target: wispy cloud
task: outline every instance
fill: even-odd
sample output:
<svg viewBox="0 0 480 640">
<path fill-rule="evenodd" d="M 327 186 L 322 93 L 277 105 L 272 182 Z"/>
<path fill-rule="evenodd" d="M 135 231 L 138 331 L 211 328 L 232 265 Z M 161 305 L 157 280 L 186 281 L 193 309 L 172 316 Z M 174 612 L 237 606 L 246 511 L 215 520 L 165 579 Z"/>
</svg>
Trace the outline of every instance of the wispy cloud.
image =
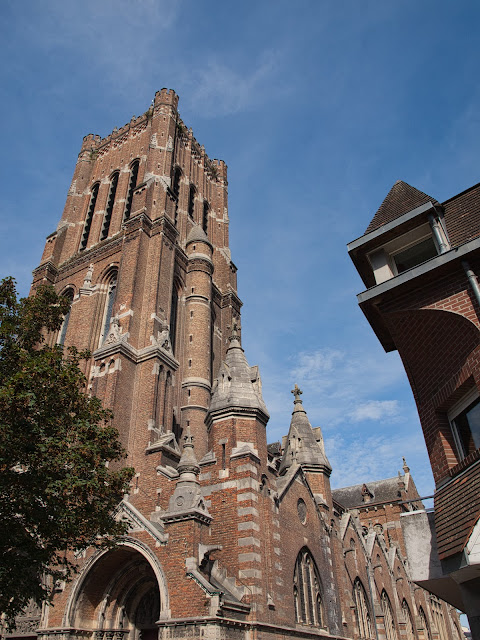
<svg viewBox="0 0 480 640">
<path fill-rule="evenodd" d="M 367 420 L 380 420 L 386 418 L 394 418 L 398 416 L 400 408 L 397 400 L 387 400 L 383 401 L 375 400 L 361 403 L 350 412 L 349 415 L 350 419 L 354 422 L 361 422 Z"/>
<path fill-rule="evenodd" d="M 323 408 L 323 413 L 332 425 L 348 418 L 356 422 L 396 417 L 401 409 L 397 400 L 382 397 L 390 391 L 394 397 L 396 384 L 406 376 L 398 356 L 391 357 L 384 354 L 377 358 L 370 348 L 364 351 L 358 350 L 354 353 L 331 348 L 325 348 L 310 352 L 304 352 L 296 357 L 297 365 L 291 370 L 291 378 L 303 386 L 310 396 L 317 397 Z"/>
<path fill-rule="evenodd" d="M 432 483 L 430 469 L 423 464 L 424 454 L 424 445 L 421 431 L 406 435 L 402 433 L 395 436 L 382 434 L 346 438 L 341 436 L 329 437 L 325 438 L 325 446 L 329 460 L 333 468 L 332 479 L 332 486 L 336 487 L 347 486 L 394 476 L 402 467 L 402 457 L 405 457 L 413 472 L 415 481 L 420 491 L 425 495 L 431 491 Z"/>
<path fill-rule="evenodd" d="M 199 65 L 191 69 L 184 79 L 186 84 L 190 86 L 188 92 L 190 109 L 194 106 L 199 112 L 212 117 L 231 114 L 247 109 L 255 105 L 260 106 L 266 97 L 271 97 L 272 82 L 279 69 L 279 52 L 272 50 L 267 50 L 262 52 L 259 59 L 249 68 L 243 67 L 241 71 L 221 61 L 217 57 L 211 56 Z"/>
</svg>

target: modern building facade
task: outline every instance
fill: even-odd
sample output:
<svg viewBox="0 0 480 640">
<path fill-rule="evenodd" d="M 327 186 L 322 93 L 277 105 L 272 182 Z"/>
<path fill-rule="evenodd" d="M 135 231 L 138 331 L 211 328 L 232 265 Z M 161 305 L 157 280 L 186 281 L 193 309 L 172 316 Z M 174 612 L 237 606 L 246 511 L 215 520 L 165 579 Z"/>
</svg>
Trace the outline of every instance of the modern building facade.
<svg viewBox="0 0 480 640">
<path fill-rule="evenodd" d="M 362 237 L 349 244 L 349 253 L 367 289 L 358 296 L 359 305 L 386 351 L 398 350 L 404 364 L 417 406 L 436 485 L 433 515 L 421 510 L 402 516 L 407 551 L 411 562 L 413 579 L 468 614 L 473 638 L 480 638 L 480 376 L 478 363 L 480 354 L 480 290 L 477 279 L 480 267 L 480 185 L 476 185 L 442 203 L 399 180 L 391 189 Z"/>
<path fill-rule="evenodd" d="M 149 111 L 103 139 L 89 134 L 83 141 L 62 219 L 56 231 L 49 236 L 40 266 L 35 270 L 33 288 L 46 281 L 72 300 L 71 310 L 55 340 L 93 351 L 85 372 L 91 389 L 111 410 L 136 477 L 116 514 L 129 522 L 129 531 L 118 547 L 108 551 L 79 551 L 79 574 L 71 584 L 59 584 L 53 607 L 26 612 L 16 632 L 49 640 L 138 640 L 198 638 L 212 639 L 357 638 L 376 640 L 457 640 L 461 637 L 455 610 L 411 583 L 398 521 L 400 513 L 410 509 L 407 497 L 419 498 L 405 472 L 381 508 L 376 486 L 370 487 L 370 515 L 342 504 L 342 496 L 334 497 L 330 487 L 330 468 L 320 428 L 312 429 L 297 386 L 293 390 L 293 409 L 289 431 L 282 444 L 267 445 L 268 410 L 263 400 L 259 368 L 249 365 L 241 345 L 240 301 L 228 241 L 227 168 L 223 161 L 210 160 L 178 115 L 176 93 L 164 89 L 157 93 Z"/>
</svg>

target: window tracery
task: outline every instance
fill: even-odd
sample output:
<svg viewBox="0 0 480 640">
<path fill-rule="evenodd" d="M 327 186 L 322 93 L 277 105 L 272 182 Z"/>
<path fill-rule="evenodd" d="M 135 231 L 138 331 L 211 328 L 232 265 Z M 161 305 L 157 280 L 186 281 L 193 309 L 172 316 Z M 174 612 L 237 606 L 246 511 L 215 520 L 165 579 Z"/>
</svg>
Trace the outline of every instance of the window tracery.
<svg viewBox="0 0 480 640">
<path fill-rule="evenodd" d="M 102 325 L 102 331 L 100 341 L 101 346 L 105 341 L 108 336 L 109 332 L 115 298 L 117 283 L 117 272 L 114 272 L 110 277 L 108 281 L 107 290 L 107 294 L 104 309 L 104 317 Z"/>
<path fill-rule="evenodd" d="M 381 596 L 381 605 L 382 611 L 384 615 L 384 624 L 385 630 L 386 640 L 397 640 L 397 634 L 395 622 L 391 605 L 390 600 L 385 590 L 383 590 Z"/>
<path fill-rule="evenodd" d="M 294 573 L 294 601 L 296 622 L 302 624 L 320 627 L 326 626 L 322 598 L 321 581 L 313 558 L 308 550 L 304 547 L 297 556 Z"/>
<path fill-rule="evenodd" d="M 402 604 L 402 610 L 404 618 L 406 632 L 406 636 L 407 640 L 415 640 L 415 633 L 412 618 L 408 604 L 404 598 Z"/>
<path fill-rule="evenodd" d="M 363 639 L 369 639 L 373 638 L 372 625 L 371 620 L 370 609 L 364 586 L 359 578 L 357 577 L 354 582 L 353 589 L 353 598 L 355 609 L 355 613 L 359 635 Z"/>
<path fill-rule="evenodd" d="M 139 160 L 135 160 L 131 165 L 129 184 L 124 214 L 123 219 L 124 222 L 130 218 L 132 205 L 133 195 L 135 189 L 137 185 L 138 176 L 139 168 Z"/>
<path fill-rule="evenodd" d="M 66 335 L 68 327 L 69 319 L 70 319 L 71 307 L 65 316 L 64 316 L 62 324 L 59 332 L 58 337 L 57 343 L 60 345 L 64 345 Z M 72 289 L 67 289 L 62 295 L 70 301 L 70 305 L 73 301 L 74 293 Z"/>
<path fill-rule="evenodd" d="M 98 195 L 99 187 L 99 183 L 96 183 L 92 186 L 90 200 L 85 220 L 83 232 L 80 247 L 80 251 L 84 250 L 87 246 L 90 231 Z"/>
<path fill-rule="evenodd" d="M 118 183 L 119 175 L 118 171 L 112 175 L 111 179 L 107 205 L 104 216 L 100 239 L 102 241 L 108 237 L 110 224 L 114 205 L 115 199 Z"/>
</svg>

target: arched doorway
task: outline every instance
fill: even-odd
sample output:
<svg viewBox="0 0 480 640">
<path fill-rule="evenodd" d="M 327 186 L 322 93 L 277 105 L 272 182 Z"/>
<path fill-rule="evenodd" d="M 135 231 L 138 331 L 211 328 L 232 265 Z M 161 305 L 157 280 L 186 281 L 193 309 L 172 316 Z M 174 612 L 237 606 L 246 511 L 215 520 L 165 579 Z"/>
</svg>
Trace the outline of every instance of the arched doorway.
<svg viewBox="0 0 480 640">
<path fill-rule="evenodd" d="M 149 558 L 148 553 L 140 550 L 138 544 L 125 544 L 115 549 L 102 553 L 86 570 L 80 578 L 71 597 L 67 615 L 67 623 L 75 628 L 90 629 L 95 632 L 95 640 L 157 640 L 158 630 L 156 623 L 165 607 L 166 593 L 165 583 L 158 563 Z"/>
</svg>

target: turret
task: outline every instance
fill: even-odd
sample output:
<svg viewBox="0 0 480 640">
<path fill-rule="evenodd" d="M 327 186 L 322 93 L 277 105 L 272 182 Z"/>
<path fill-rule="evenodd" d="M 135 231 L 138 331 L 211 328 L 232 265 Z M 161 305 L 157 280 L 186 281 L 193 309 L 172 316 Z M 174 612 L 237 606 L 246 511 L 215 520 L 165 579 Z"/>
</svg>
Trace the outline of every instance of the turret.
<svg viewBox="0 0 480 640">
<path fill-rule="evenodd" d="M 291 468 L 300 466 L 303 470 L 311 488 L 317 499 L 318 503 L 328 507 L 331 503 L 331 491 L 329 479 L 332 469 L 325 453 L 322 433 L 320 428 L 312 429 L 300 396 L 302 392 L 296 384 L 292 392 L 294 396 L 294 407 L 290 427 L 282 460 L 280 464 L 279 473 L 283 477 Z"/>
</svg>

